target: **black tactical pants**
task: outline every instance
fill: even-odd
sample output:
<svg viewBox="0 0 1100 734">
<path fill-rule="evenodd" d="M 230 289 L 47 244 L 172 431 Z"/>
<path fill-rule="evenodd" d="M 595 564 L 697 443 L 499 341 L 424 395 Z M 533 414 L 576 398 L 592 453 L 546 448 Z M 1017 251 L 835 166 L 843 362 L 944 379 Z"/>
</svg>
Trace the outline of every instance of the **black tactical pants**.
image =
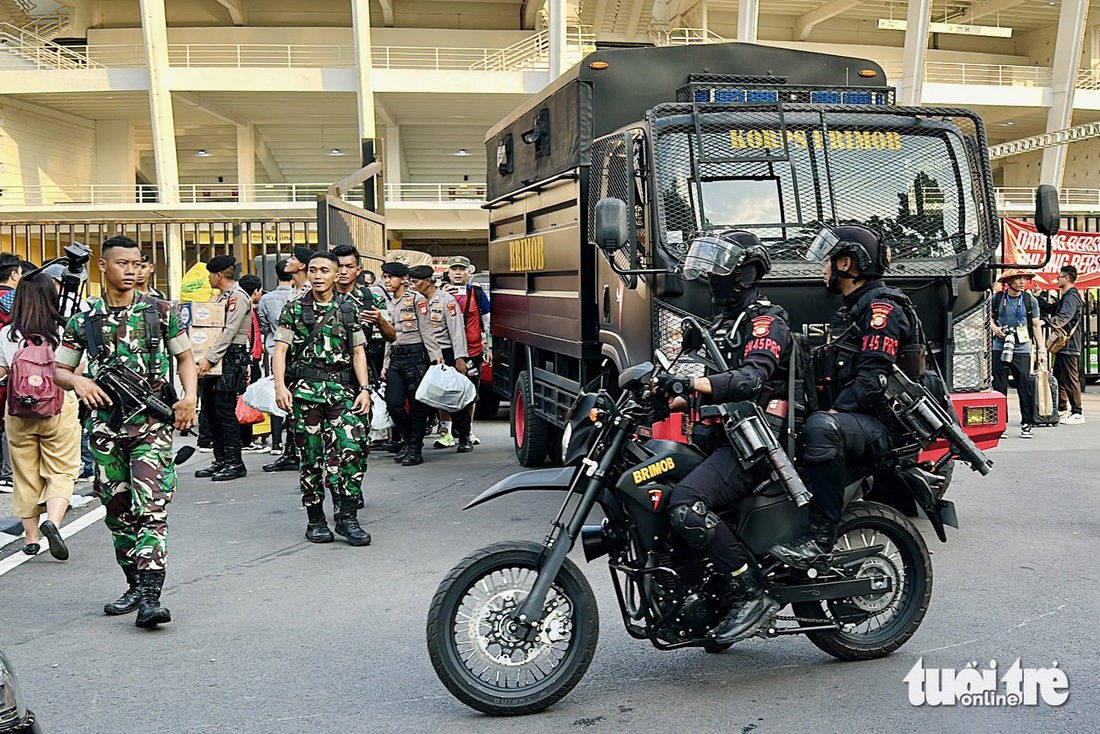
<svg viewBox="0 0 1100 734">
<path fill-rule="evenodd" d="M 1075 414 L 1082 414 L 1080 370 L 1081 355 L 1058 352 L 1054 358 L 1053 373 L 1057 381 L 1059 390 L 1058 399 L 1058 411 L 1070 410 Z"/>
<path fill-rule="evenodd" d="M 456 412 L 450 413 L 452 424 L 452 432 L 455 438 L 459 440 L 470 437 L 472 420 L 469 406 L 465 406 L 462 410 Z M 453 349 L 448 348 L 443 350 L 444 361 L 447 366 L 454 367 L 455 363 L 454 353 Z M 466 361 L 468 370 L 471 361 L 468 358 Z"/>
<path fill-rule="evenodd" d="M 891 449 L 890 435 L 886 425 L 871 415 L 852 413 L 830 413 L 821 411 L 811 414 L 803 428 L 799 453 L 802 464 L 799 473 L 812 496 L 810 504 L 811 518 L 837 525 L 843 509 L 845 489 L 848 484 L 873 471 L 878 462 Z"/>
<path fill-rule="evenodd" d="M 731 508 L 747 495 L 752 487 L 731 446 L 725 445 L 719 448 L 674 488 L 669 501 L 669 510 L 677 506 L 703 502 L 710 511 L 717 513 Z M 716 526 L 713 538 L 704 550 L 713 563 L 717 572 L 726 573 L 739 569 L 750 561 L 751 556 L 737 538 L 733 530 L 726 522 L 722 521 Z"/>
<path fill-rule="evenodd" d="M 392 346 L 386 381 L 385 398 L 390 415 L 394 423 L 394 428 L 400 441 L 422 449 L 426 430 L 429 407 L 415 399 L 416 391 L 429 366 L 429 361 L 426 349 L 401 346 Z"/>
<path fill-rule="evenodd" d="M 203 379 L 202 385 L 202 412 L 208 415 L 210 434 L 216 461 L 222 462 L 229 461 L 235 463 L 240 460 L 242 446 L 240 425 L 236 416 L 236 407 L 238 395 L 235 391 L 220 389 L 221 380 L 217 377 Z"/>
</svg>

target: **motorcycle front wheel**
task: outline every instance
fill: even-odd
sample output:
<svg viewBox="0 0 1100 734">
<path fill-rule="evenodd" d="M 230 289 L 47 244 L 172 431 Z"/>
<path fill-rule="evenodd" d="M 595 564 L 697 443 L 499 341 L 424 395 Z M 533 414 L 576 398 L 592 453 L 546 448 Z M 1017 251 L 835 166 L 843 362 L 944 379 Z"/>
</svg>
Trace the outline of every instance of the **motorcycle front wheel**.
<svg viewBox="0 0 1100 734">
<path fill-rule="evenodd" d="M 792 605 L 796 616 L 805 619 L 835 619 L 845 624 L 842 630 L 806 633 L 810 642 L 823 651 L 841 660 L 867 660 L 886 656 L 898 649 L 916 633 L 927 611 L 932 593 L 932 573 L 931 558 L 921 534 L 909 520 L 890 507 L 872 502 L 858 502 L 849 506 L 842 515 L 835 552 L 882 546 L 881 550 L 865 559 L 851 574 L 856 578 L 890 579 L 891 590 L 880 594 L 824 602 L 801 602 Z"/>
<path fill-rule="evenodd" d="M 504 542 L 481 549 L 461 561 L 442 582 L 432 600 L 427 621 L 427 645 L 433 667 L 446 688 L 463 703 L 486 714 L 499 716 L 524 715 L 544 710 L 568 694 L 583 677 L 593 657 L 597 643 L 599 622 L 596 601 L 587 580 L 573 562 L 566 559 L 545 600 L 543 617 L 534 639 L 529 640 L 509 630 L 515 611 L 528 594 L 536 578 L 541 546 L 530 542 Z"/>
</svg>

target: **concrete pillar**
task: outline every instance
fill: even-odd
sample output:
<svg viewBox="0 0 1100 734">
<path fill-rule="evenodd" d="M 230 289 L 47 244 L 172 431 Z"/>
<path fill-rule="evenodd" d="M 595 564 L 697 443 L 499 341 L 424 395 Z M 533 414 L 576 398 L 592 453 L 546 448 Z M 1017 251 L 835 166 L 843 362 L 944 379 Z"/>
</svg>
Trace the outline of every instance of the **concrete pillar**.
<svg viewBox="0 0 1100 734">
<path fill-rule="evenodd" d="M 1053 132 L 1067 128 L 1071 125 L 1076 84 L 1088 9 L 1088 0 L 1063 0 L 1060 10 L 1052 74 L 1052 103 L 1048 113 L 1046 132 Z M 1068 145 L 1059 145 L 1044 148 L 1039 182 L 1060 187 L 1063 179 Z"/>
<path fill-rule="evenodd" d="M 738 24 L 737 41 L 744 43 L 756 43 L 758 34 L 759 6 L 759 0 L 740 0 L 738 6 Z"/>
<path fill-rule="evenodd" d="M 910 0 L 908 7 L 907 24 L 904 40 L 903 67 L 902 78 L 897 90 L 898 104 L 906 106 L 920 106 L 921 102 L 929 32 L 931 19 L 931 0 Z"/>
<path fill-rule="evenodd" d="M 70 7 L 69 12 L 70 17 L 68 35 L 74 38 L 86 38 L 88 29 L 93 25 L 92 18 L 92 0 L 85 0 Z"/>
<path fill-rule="evenodd" d="M 567 9 L 566 0 L 547 0 L 547 5 L 549 12 L 548 30 L 549 34 L 549 56 L 550 78 L 552 80 L 560 76 L 568 69 L 567 52 Z"/>
<path fill-rule="evenodd" d="M 385 183 L 397 186 L 404 182 L 405 175 L 405 169 L 402 151 L 401 134 L 400 127 L 395 125 L 388 125 L 385 129 L 384 153 L 383 158 Z M 400 197 L 396 192 L 390 199 L 396 201 L 400 201 Z"/>
<path fill-rule="evenodd" d="M 236 127 L 237 147 L 237 177 L 239 202 L 246 202 L 254 200 L 256 177 L 255 129 L 251 124 Z"/>
<path fill-rule="evenodd" d="M 140 0 L 144 47 L 149 77 L 149 94 L 154 155 L 160 201 L 165 206 L 178 205 L 180 200 L 178 159 L 175 141 L 175 130 L 171 91 L 167 85 L 166 77 L 169 71 L 165 5 L 166 0 Z M 168 281 L 177 296 L 183 272 L 182 234 L 177 232 L 167 236 Z M 170 234 L 174 228 L 169 225 L 166 229 Z"/>
<path fill-rule="evenodd" d="M 1089 27 L 1088 32 L 1089 49 L 1088 60 L 1089 58 L 1088 68 L 1093 69 L 1100 65 L 1100 25 L 1094 25 Z"/>
<path fill-rule="evenodd" d="M 135 146 L 133 124 L 128 120 L 96 120 L 96 184 L 113 186 L 109 199 L 99 199 L 107 195 L 103 191 L 96 200 L 107 200 L 119 203 L 133 203 L 135 199 L 137 152 Z"/>
<path fill-rule="evenodd" d="M 372 83 L 371 34 L 369 0 L 352 0 L 352 13 L 354 48 L 358 75 L 358 113 L 360 138 L 363 140 L 376 138 L 375 106 Z"/>
</svg>

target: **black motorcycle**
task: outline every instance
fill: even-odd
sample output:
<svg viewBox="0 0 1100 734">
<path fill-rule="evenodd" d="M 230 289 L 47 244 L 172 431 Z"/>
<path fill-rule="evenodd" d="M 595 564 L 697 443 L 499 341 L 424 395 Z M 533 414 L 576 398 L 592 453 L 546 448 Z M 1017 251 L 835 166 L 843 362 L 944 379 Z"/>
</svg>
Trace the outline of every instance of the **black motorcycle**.
<svg viewBox="0 0 1100 734">
<path fill-rule="evenodd" d="M 564 697 L 584 676 L 598 643 L 598 609 L 589 583 L 567 555 L 579 540 L 587 562 L 606 555 L 627 633 L 664 650 L 693 646 L 715 653 L 728 649 L 705 635 L 729 610 L 725 576 L 714 573 L 707 558 L 681 541 L 668 522 L 667 501 L 673 487 L 706 458 L 694 445 L 640 437 L 637 430 L 653 421 L 655 406 L 650 387 L 656 368 L 647 362 L 622 372 L 617 400 L 606 389 L 582 395 L 571 410 L 566 436 L 566 467 L 524 471 L 504 479 L 472 501 L 466 509 L 520 490 L 567 491 L 567 496 L 543 543 L 516 541 L 498 543 L 474 552 L 450 571 L 433 597 L 427 621 L 427 642 L 432 664 L 448 691 L 468 706 L 491 715 L 518 715 L 539 712 Z M 801 535 L 807 526 L 804 489 L 762 421 L 754 403 L 713 406 L 711 414 L 725 422 L 731 442 L 743 441 L 742 464 L 768 460 L 769 478 L 724 517 L 760 562 L 769 595 L 793 613 L 775 616 L 758 634 L 768 638 L 801 633 L 823 651 L 842 660 L 866 660 L 888 655 L 905 643 L 920 626 L 932 595 L 932 566 L 925 542 L 913 524 L 893 507 L 864 499 L 873 484 L 870 478 L 851 483 L 834 553 L 826 567 L 797 571 L 768 557 L 768 548 Z M 958 456 L 985 474 L 990 465 L 938 404 L 902 376 L 896 376 L 892 404 L 926 433 L 894 451 L 872 480 L 908 490 L 945 542 L 944 523 L 957 527 L 951 503 L 936 498 L 937 470 Z M 916 463 L 917 453 L 934 438 L 946 436 L 953 448 L 936 466 Z M 598 502 L 606 517 L 600 525 L 583 525 Z"/>
</svg>

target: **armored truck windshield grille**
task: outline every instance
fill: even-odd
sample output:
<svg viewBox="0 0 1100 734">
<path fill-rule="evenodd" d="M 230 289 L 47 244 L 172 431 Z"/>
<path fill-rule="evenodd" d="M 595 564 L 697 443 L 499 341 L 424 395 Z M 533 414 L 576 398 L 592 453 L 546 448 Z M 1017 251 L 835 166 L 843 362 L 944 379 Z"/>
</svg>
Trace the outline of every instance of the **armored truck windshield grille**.
<svg viewBox="0 0 1100 734">
<path fill-rule="evenodd" d="M 654 190 L 657 201 L 659 240 L 673 259 L 681 259 L 695 236 L 735 228 L 752 230 L 768 243 L 778 275 L 803 276 L 818 272 L 819 266 L 807 264 L 803 257 L 816 232 L 825 224 L 862 223 L 882 231 L 893 248 L 893 275 L 963 273 L 990 254 L 997 226 L 981 158 L 974 153 L 986 145 L 980 126 L 969 113 L 955 110 L 937 114 L 906 108 L 855 108 L 662 105 L 650 112 L 655 158 Z"/>
</svg>

